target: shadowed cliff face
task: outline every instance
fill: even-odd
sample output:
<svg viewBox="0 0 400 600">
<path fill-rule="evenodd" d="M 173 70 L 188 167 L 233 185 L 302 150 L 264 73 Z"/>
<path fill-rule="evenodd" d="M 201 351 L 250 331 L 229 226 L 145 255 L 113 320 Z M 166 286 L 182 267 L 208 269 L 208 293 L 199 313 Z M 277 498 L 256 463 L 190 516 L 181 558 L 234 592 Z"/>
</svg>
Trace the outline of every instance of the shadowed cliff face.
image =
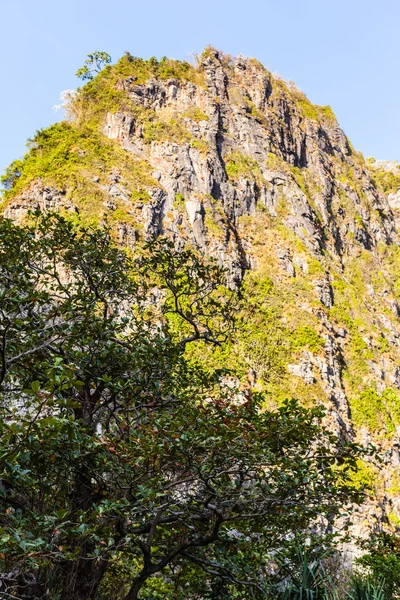
<svg viewBox="0 0 400 600">
<path fill-rule="evenodd" d="M 143 61 L 126 56 L 79 91 L 69 106 L 70 122 L 38 134 L 27 157 L 9 170 L 3 214 L 20 221 L 30 208 L 67 211 L 90 223 L 107 217 L 123 244 L 139 248 L 141 240 L 163 235 L 171 236 L 178 247 L 188 243 L 218 259 L 229 271 L 230 284 L 241 288 L 249 303 L 242 320 L 246 325 L 223 357 L 205 350 L 203 360 L 224 361 L 255 388 L 264 391 L 271 405 L 288 396 L 300 397 L 304 402 L 322 402 L 327 406 L 330 425 L 345 436 L 379 444 L 385 454 L 382 470 L 366 464 L 362 473 L 375 489 L 374 498 L 358 519 L 357 532 L 388 518 L 397 527 L 400 510 L 398 487 L 400 404 L 400 255 L 397 219 L 400 178 L 398 166 L 375 161 L 367 162 L 352 148 L 329 107 L 313 106 L 299 90 L 275 77 L 253 59 L 232 59 L 210 48 L 203 53 L 196 67 L 172 61 Z"/>
</svg>

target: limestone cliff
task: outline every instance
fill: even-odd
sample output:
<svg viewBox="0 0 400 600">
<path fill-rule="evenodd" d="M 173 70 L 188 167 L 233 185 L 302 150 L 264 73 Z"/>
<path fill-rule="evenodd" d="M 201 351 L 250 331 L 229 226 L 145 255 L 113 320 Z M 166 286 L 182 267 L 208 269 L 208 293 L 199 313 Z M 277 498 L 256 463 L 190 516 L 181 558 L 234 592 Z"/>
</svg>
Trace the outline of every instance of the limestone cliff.
<svg viewBox="0 0 400 600">
<path fill-rule="evenodd" d="M 342 435 L 378 444 L 385 458 L 380 472 L 372 465 L 364 465 L 360 473 L 376 491 L 357 519 L 357 531 L 385 524 L 396 529 L 400 523 L 400 277 L 400 169 L 398 164 L 364 159 L 350 144 L 329 107 L 313 106 L 297 88 L 272 75 L 255 59 L 231 58 L 208 47 L 195 66 L 167 59 L 143 61 L 127 54 L 114 66 L 108 67 L 70 99 L 68 121 L 38 133 L 25 159 L 12 164 L 5 175 L 4 216 L 19 220 L 32 208 L 63 210 L 88 223 L 108 218 L 122 243 L 135 246 L 158 235 L 169 235 L 179 247 L 187 243 L 213 256 L 228 269 L 231 284 L 242 288 L 248 301 L 246 325 L 222 356 L 204 350 L 203 360 L 224 361 L 255 388 L 264 391 L 272 405 L 288 395 L 327 405 L 330 422 Z"/>
</svg>

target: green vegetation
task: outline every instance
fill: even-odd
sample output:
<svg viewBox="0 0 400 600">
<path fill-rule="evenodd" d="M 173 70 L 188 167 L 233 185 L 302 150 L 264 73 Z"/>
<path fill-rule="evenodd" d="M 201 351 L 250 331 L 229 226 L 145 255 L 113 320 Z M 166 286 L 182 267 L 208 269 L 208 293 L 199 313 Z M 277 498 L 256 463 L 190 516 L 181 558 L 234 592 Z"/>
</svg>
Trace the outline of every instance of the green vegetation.
<svg viewBox="0 0 400 600">
<path fill-rule="evenodd" d="M 250 112 L 251 116 L 255 118 L 259 123 L 265 126 L 269 123 L 266 117 L 256 106 L 251 100 L 251 99 L 246 96 L 245 99 L 246 104 Z"/>
<path fill-rule="evenodd" d="M 384 600 L 388 597 L 385 595 L 384 584 L 380 574 L 379 577 L 376 581 L 372 580 L 372 581 L 360 575 L 354 575 L 350 581 L 350 588 L 347 597 L 350 600 Z"/>
<path fill-rule="evenodd" d="M 127 54 L 114 65 L 107 64 L 106 58 L 95 54 L 88 56 L 88 67 L 101 71 L 82 88 L 68 109 L 74 118 L 71 122 L 57 124 L 36 134 L 24 159 L 11 164 L 3 178 L 5 205 L 36 182 L 60 189 L 80 213 L 72 218 L 87 224 L 96 224 L 106 216 L 110 224 L 124 222 L 140 231 L 140 211 L 135 208 L 149 201 L 148 189 L 158 185 L 152 178 L 150 165 L 121 148 L 118 141 L 108 139 L 100 133 L 107 112 L 124 111 L 132 121 L 132 126 L 145 143 L 173 141 L 179 144 L 188 144 L 206 155 L 209 149 L 207 141 L 193 137 L 185 126 L 185 120 L 202 121 L 208 117 L 198 106 L 189 107 L 182 115 L 166 109 L 155 111 L 133 104 L 128 91 L 150 79 L 180 79 L 202 85 L 201 69 L 180 61 L 150 59 L 145 61 Z M 221 357 L 218 350 L 204 349 L 209 364 L 216 366 L 226 362 L 236 367 L 241 380 L 253 379 L 252 372 L 256 373 L 256 386 L 270 393 L 276 406 L 286 397 L 296 394 L 306 404 L 326 395 L 318 380 L 314 386 L 308 386 L 288 375 L 287 365 L 298 361 L 304 349 L 319 354 L 324 342 L 320 336 L 317 320 L 298 307 L 300 303 L 308 304 L 313 296 L 312 281 L 326 272 L 326 261 L 312 258 L 305 247 L 281 224 L 275 227 L 278 236 L 307 258 L 308 273 L 303 275 L 296 269 L 296 280 L 281 285 L 271 272 L 270 278 L 276 288 L 261 301 L 263 290 L 242 288 L 247 304 L 240 317 L 243 321 L 243 327 L 235 343 L 225 348 Z M 378 290 L 387 288 L 387 279 L 371 260 L 370 253 L 366 252 L 345 266 L 348 279 L 334 282 L 335 303 L 330 316 L 348 331 L 343 350 L 345 362 L 343 373 L 346 390 L 351 397 L 355 415 L 360 415 L 357 423 L 377 427 L 372 416 L 363 420 L 363 411 L 356 408 L 360 395 L 370 387 L 370 362 L 378 351 L 380 355 L 391 352 L 387 337 L 378 334 L 376 326 L 364 319 L 370 318 L 358 301 L 365 294 L 367 281 Z M 225 156 L 227 176 L 236 183 L 242 177 L 261 185 L 263 181 L 257 161 L 237 149 Z M 275 154 L 269 153 L 268 168 L 290 172 L 313 207 L 312 197 L 315 191 L 307 170 L 290 166 Z M 255 247 L 265 245 L 265 230 L 251 217 L 243 215 L 238 225 Z M 206 208 L 205 223 L 208 239 L 226 240 L 226 227 L 221 225 L 226 217 L 216 218 L 214 209 Z M 380 258 L 392 275 L 400 270 L 400 256 L 396 247 L 385 247 Z M 397 420 L 396 402 L 385 399 L 385 411 L 375 418 L 391 431 Z M 118 185 L 124 190 L 125 199 L 117 198 L 111 208 L 106 207 L 114 165 L 118 165 Z M 363 200 L 356 167 L 341 165 L 342 179 L 354 188 Z M 288 204 L 283 196 L 277 203 L 278 220 L 288 217 Z M 244 97 L 248 111 L 256 118 L 262 119 L 250 98 Z M 361 217 L 348 200 L 345 208 L 361 223 Z M 399 279 L 391 275 L 391 288 L 395 295 L 400 287 Z M 184 200 L 177 195 L 174 205 L 180 211 L 185 211 Z M 319 114 L 329 118 L 329 107 L 312 107 Z M 312 105 L 299 93 L 298 99 L 310 113 Z M 372 332 L 374 347 L 365 341 L 367 332 Z M 296 96 L 297 92 L 292 90 L 284 92 Z M 216 51 L 208 48 L 210 58 Z M 226 64 L 231 64 L 229 57 L 225 57 Z"/>
<path fill-rule="evenodd" d="M 400 171 L 396 173 L 382 169 L 374 168 L 372 166 L 372 180 L 376 187 L 380 190 L 386 194 L 397 192 L 400 188 Z"/>
<path fill-rule="evenodd" d="M 207 154 L 209 151 L 210 147 L 209 142 L 205 139 L 200 139 L 192 138 L 190 142 L 191 147 L 196 149 L 202 154 Z"/>
<path fill-rule="evenodd" d="M 225 169 L 227 174 L 232 180 L 236 181 L 241 178 L 245 178 L 256 181 L 261 179 L 261 172 L 259 167 L 257 161 L 249 156 L 244 154 L 238 150 L 232 151 L 225 157 Z"/>
<path fill-rule="evenodd" d="M 358 398 L 349 400 L 352 410 L 352 417 L 355 424 L 359 427 L 365 424 L 371 431 L 382 431 L 385 426 L 387 415 L 382 397 L 374 390 L 367 390 L 361 394 Z"/>
<path fill-rule="evenodd" d="M 333 123 L 337 123 L 337 120 L 335 115 L 332 109 L 329 105 L 324 105 L 326 106 L 317 106 L 318 111 L 320 116 L 321 117 L 327 121 Z"/>
<path fill-rule="evenodd" d="M 105 187 L 111 170 L 117 165 L 133 202 L 146 202 L 148 197 L 146 188 L 156 185 L 145 162 L 122 150 L 118 142 L 106 138 L 101 132 L 107 113 L 120 111 L 129 115 L 142 131 L 143 140 L 147 143 L 169 140 L 179 143 L 190 143 L 204 154 L 208 151 L 207 141 L 193 139 L 184 125 L 183 117 L 165 111 L 158 114 L 135 105 L 121 82 L 130 77 L 138 85 L 150 78 L 166 79 L 177 78 L 195 82 L 200 85 L 202 76 L 194 67 L 185 62 L 171 60 L 164 58 L 159 61 L 153 58 L 146 61 L 127 54 L 114 65 L 110 65 L 110 57 L 103 52 L 96 52 L 88 56 L 84 66 L 76 73 L 87 82 L 70 101 L 67 108 L 71 121 L 57 124 L 38 132 L 30 142 L 28 152 L 22 160 L 13 161 L 1 179 L 5 189 L 4 198 L 6 203 L 39 179 L 45 184 L 53 185 L 66 193 L 81 212 L 81 216 L 89 223 L 90 213 L 101 216 L 103 204 L 107 198 Z M 207 120 L 207 116 L 198 109 L 190 109 L 186 115 L 195 120 Z M 120 215 L 124 213 L 124 220 L 132 221 L 129 207 L 120 205 L 118 209 Z"/>
<path fill-rule="evenodd" d="M 337 123 L 336 117 L 330 106 L 321 106 L 312 104 L 303 92 L 300 91 L 291 87 L 290 89 L 290 93 L 301 113 L 307 118 L 312 120 L 325 122 L 329 124 L 333 124 Z"/>
<path fill-rule="evenodd" d="M 382 599 L 394 599 L 399 597 L 400 593 L 400 538 L 396 535 L 385 532 L 380 532 L 371 535 L 369 539 L 361 542 L 361 547 L 365 554 L 356 560 L 362 569 L 362 573 L 367 573 L 372 581 L 380 581 L 383 589 Z"/>
<path fill-rule="evenodd" d="M 274 153 L 270 152 L 269 151 L 267 161 L 267 165 L 270 170 L 275 170 L 282 169 L 285 171 L 289 171 L 289 167 L 286 164 L 281 157 Z"/>
<path fill-rule="evenodd" d="M 372 431 L 378 433 L 386 432 L 387 435 L 395 432 L 395 428 L 400 422 L 400 399 L 399 394 L 388 388 L 380 395 L 374 389 L 368 389 L 360 394 L 357 398 L 351 398 L 350 401 L 354 423 L 359 427 L 366 426 Z"/>
<path fill-rule="evenodd" d="M 390 342 L 390 334 L 386 326 L 378 325 L 371 313 L 370 303 L 375 303 L 380 296 L 381 290 L 391 290 L 393 295 L 396 279 L 397 251 L 388 246 L 384 253 L 382 251 L 378 261 L 372 252 L 365 250 L 360 251 L 357 255 L 347 261 L 345 273 L 335 277 L 332 283 L 335 300 L 334 306 L 330 311 L 331 316 L 348 332 L 345 339 L 343 350 L 345 367 L 343 374 L 347 393 L 351 401 L 355 411 L 359 416 L 358 427 L 363 420 L 363 409 L 358 410 L 356 405 L 361 393 L 372 387 L 375 377 L 372 371 L 373 363 L 377 364 L 381 361 L 393 356 L 393 348 Z M 385 430 L 393 431 L 392 421 L 397 423 L 396 411 L 391 407 L 390 417 L 377 417 L 380 422 L 386 422 Z M 378 313 L 384 313 L 389 324 L 392 316 L 389 310 L 378 303 L 376 309 Z M 365 418 L 364 424 L 370 423 L 369 419 Z M 388 272 L 393 274 L 388 277 Z M 376 298 L 370 294 L 376 294 Z M 364 299 L 361 303 L 360 298 Z"/>
<path fill-rule="evenodd" d="M 94 79 L 89 81 L 84 87 L 79 89 L 76 97 L 71 104 L 69 111 L 71 115 L 77 122 L 98 130 L 103 125 L 105 117 L 108 112 L 114 113 L 118 111 L 135 114 L 142 112 L 138 108 L 130 99 L 128 94 L 118 82 L 122 81 L 118 75 L 117 71 L 119 62 L 117 65 L 105 67 Z"/>
<path fill-rule="evenodd" d="M 323 338 L 313 329 L 308 325 L 298 328 L 294 333 L 292 338 L 294 347 L 299 349 L 306 348 L 313 352 L 317 352 L 323 348 L 325 342 Z"/>
<path fill-rule="evenodd" d="M 369 495 L 374 495 L 375 491 L 375 487 L 378 482 L 378 473 L 376 467 L 361 460 L 359 460 L 357 464 L 358 469 L 354 474 L 352 478 L 353 483 L 357 488 L 366 490 L 371 494 Z"/>
<path fill-rule="evenodd" d="M 307 550 L 299 547 L 297 551 L 298 555 L 297 560 L 292 564 L 287 565 L 287 559 L 284 563 L 286 568 L 291 575 L 289 584 L 279 596 L 279 600 L 335 600 L 335 595 L 331 592 L 330 587 L 329 575 L 324 569 L 321 557 L 317 560 L 311 556 Z"/>
<path fill-rule="evenodd" d="M 116 64 L 107 66 L 92 80 L 80 89 L 78 96 L 74 103 L 74 113 L 78 119 L 84 119 L 86 123 L 90 119 L 99 122 L 108 111 L 114 112 L 118 110 L 132 111 L 133 113 L 138 110 L 138 106 L 132 103 L 123 82 L 128 79 L 134 82 L 134 85 L 140 85 L 151 79 L 165 80 L 170 79 L 178 79 L 195 83 L 203 86 L 202 74 L 187 62 L 171 60 L 164 57 L 159 61 L 153 57 L 146 61 L 126 53 Z"/>
<path fill-rule="evenodd" d="M 173 60 L 163 56 L 160 61 L 153 57 L 148 60 L 144 60 L 140 58 L 134 57 L 127 52 L 116 64 L 114 68 L 117 77 L 136 77 L 135 83 L 139 84 L 144 83 L 149 79 L 154 78 L 162 80 L 173 79 L 180 79 L 184 81 L 189 81 L 197 84 L 202 83 L 202 78 L 194 66 L 185 61 Z"/>
<path fill-rule="evenodd" d="M 318 333 L 318 318 L 298 309 L 298 291 L 293 291 L 282 283 L 274 280 L 264 272 L 247 272 L 241 290 L 242 299 L 240 309 L 237 313 L 237 329 L 233 343 L 227 344 L 224 349 L 199 348 L 198 360 L 210 368 L 228 368 L 245 386 L 250 382 L 256 389 L 266 392 L 266 406 L 278 406 L 288 397 L 295 394 L 305 405 L 310 406 L 314 402 L 320 402 L 324 396 L 324 392 L 318 383 L 302 385 L 302 381 L 290 376 L 287 365 L 298 361 L 304 350 L 319 354 L 323 348 L 325 341 Z M 214 239 L 224 232 L 206 214 L 206 225 L 210 230 Z M 310 291 L 305 289 L 301 291 L 305 298 Z"/>
<path fill-rule="evenodd" d="M 147 113 L 144 116 L 143 138 L 146 143 L 150 143 L 154 141 L 159 142 L 167 140 L 176 142 L 181 144 L 191 140 L 191 136 L 189 132 L 185 127 L 180 117 L 170 115 L 169 113 L 156 115 Z"/>
<path fill-rule="evenodd" d="M 183 195 L 179 193 L 178 192 L 175 196 L 174 206 L 178 208 L 179 209 L 185 209 L 186 207 L 185 199 Z"/>
<path fill-rule="evenodd" d="M 319 114 L 316 106 L 311 103 L 306 96 L 306 95 L 301 92 L 293 93 L 292 91 L 292 96 L 294 97 L 296 104 L 300 109 L 304 116 L 312 120 L 318 120 Z"/>
<path fill-rule="evenodd" d="M 88 55 L 85 61 L 84 66 L 79 69 L 76 74 L 77 77 L 83 80 L 92 80 L 102 69 L 106 65 L 110 64 L 112 60 L 110 55 L 104 52 L 99 51 L 95 51 L 94 53 Z"/>
<path fill-rule="evenodd" d="M 6 220 L 0 221 L 0 271 L 6 284 L 0 297 L 0 311 L 8 316 L 0 322 L 0 508 L 0 572 L 9 574 L 4 582 L 6 594 L 19 597 L 22 581 L 29 580 L 37 595 L 63 599 L 134 600 L 138 598 L 187 598 L 195 594 L 242 599 L 274 597 L 286 572 L 287 560 L 270 573 L 270 559 L 279 553 L 294 554 L 296 535 L 304 539 L 317 519 L 340 516 L 346 504 L 362 502 L 365 490 L 352 482 L 364 450 L 335 436 L 321 424 L 325 414 L 323 407 L 303 408 L 294 400 L 286 400 L 277 410 L 265 410 L 263 397 L 244 386 L 239 389 L 225 384 L 227 369 L 205 368 L 188 349 L 198 344 L 221 347 L 233 331 L 238 298 L 223 285 L 225 273 L 190 250 L 178 252 L 164 239 L 147 246 L 139 259 L 131 258 L 115 244 L 108 228 L 77 227 L 60 216 L 31 215 L 31 224 L 21 228 Z M 258 290 L 270 296 L 275 286 L 265 277 Z M 336 542 L 329 535 L 322 542 L 329 549 Z M 293 575 L 291 589 L 299 589 Z"/>
<path fill-rule="evenodd" d="M 207 115 L 199 108 L 195 106 L 191 106 L 181 115 L 184 117 L 186 117 L 194 121 L 198 122 L 203 121 L 207 121 L 209 120 Z"/>
<path fill-rule="evenodd" d="M 89 128 L 78 127 L 74 123 L 62 122 L 37 132 L 30 142 L 30 149 L 22 160 L 17 160 L 8 167 L 2 179 L 2 183 L 5 188 L 4 199 L 6 204 L 39 179 L 43 184 L 52 185 L 67 192 L 67 196 L 78 208 L 84 221 L 100 217 L 104 211 L 104 202 L 108 199 L 107 188 L 110 184 L 109 177 L 117 165 L 130 198 L 130 205 L 120 205 L 124 213 L 124 220 L 129 218 L 129 211 L 136 202 L 146 202 L 149 196 L 145 188 L 157 185 L 150 173 L 150 169 L 146 162 L 123 150 L 116 141 L 110 140 Z"/>
</svg>

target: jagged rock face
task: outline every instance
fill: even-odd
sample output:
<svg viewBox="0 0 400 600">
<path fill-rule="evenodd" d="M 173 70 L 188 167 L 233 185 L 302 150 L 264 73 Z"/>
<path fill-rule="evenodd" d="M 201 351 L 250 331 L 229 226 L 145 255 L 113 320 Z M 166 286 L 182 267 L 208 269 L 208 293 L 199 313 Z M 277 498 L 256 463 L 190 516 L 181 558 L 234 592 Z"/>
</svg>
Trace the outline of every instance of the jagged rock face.
<svg viewBox="0 0 400 600">
<path fill-rule="evenodd" d="M 367 163 L 353 149 L 328 107 L 315 107 L 295 88 L 286 86 L 253 60 L 231 59 L 211 49 L 205 52 L 197 69 L 200 79 L 196 82 L 181 78 L 151 78 L 140 84 L 134 76 L 118 79 L 118 89 L 127 102 L 116 110 L 104 112 L 100 125 L 104 137 L 123 148 L 127 155 L 147 165 L 151 181 L 144 184 L 146 195 L 140 201 L 135 198 L 121 162 L 98 174 L 84 171 L 103 199 L 103 214 L 119 214 L 115 221 L 120 242 L 133 247 L 141 236 L 148 240 L 160 235 L 171 236 L 179 248 L 188 243 L 213 256 L 229 270 L 230 284 L 240 286 L 250 270 L 261 283 L 267 275 L 275 292 L 264 292 L 269 322 L 260 317 L 259 328 L 272 326 L 271 340 L 280 327 L 297 339 L 279 360 L 276 382 L 271 375 L 285 341 L 274 348 L 269 338 L 247 345 L 239 341 L 237 351 L 248 368 L 251 384 L 273 396 L 290 395 L 326 404 L 330 425 L 344 436 L 378 443 L 386 454 L 384 468 L 376 474 L 376 499 L 362 510 L 356 524 L 358 534 L 393 515 L 400 516 L 400 501 L 393 490 L 398 489 L 400 405 L 400 281 L 397 276 L 400 260 L 397 212 L 400 207 L 400 186 L 388 193 L 376 182 L 377 171 L 398 171 L 397 163 L 389 166 L 378 161 Z M 18 221 L 31 208 L 80 211 L 68 181 L 58 189 L 44 178 L 31 181 L 25 190 L 9 200 L 3 214 Z"/>
<path fill-rule="evenodd" d="M 20 195 L 17 200 L 11 203 L 4 211 L 4 216 L 15 221 L 21 221 L 26 214 L 28 210 L 35 211 L 35 210 L 46 211 L 59 211 L 63 210 L 75 211 L 75 206 L 66 198 L 65 193 L 51 186 L 43 186 L 41 182 L 37 182 Z"/>
<path fill-rule="evenodd" d="M 176 194 L 181 194 L 188 203 L 188 214 L 192 214 L 194 204 L 206 206 L 209 195 L 222 207 L 230 226 L 235 227 L 242 214 L 255 215 L 257 202 L 275 218 L 280 200 L 286 204 L 287 214 L 284 222 L 306 245 L 313 253 L 318 254 L 324 249 L 340 257 L 351 250 L 348 235 L 352 234 L 359 245 L 369 250 L 381 241 L 389 243 L 397 239 L 388 200 L 373 187 L 366 167 L 352 151 L 345 136 L 335 120 L 327 119 L 315 122 L 305 117 L 290 95 L 273 91 L 272 78 L 249 61 L 238 60 L 228 70 L 217 53 L 206 58 L 203 63 L 206 89 L 189 82 L 149 80 L 144 86 L 130 81 L 124 82 L 124 88 L 134 104 L 156 112 L 183 115 L 195 107 L 204 113 L 204 119 L 196 121 L 184 116 L 185 125 L 193 139 L 185 144 L 166 142 L 151 144 L 150 149 L 141 138 L 141 128 L 133 118 L 123 113 L 108 114 L 103 132 L 113 139 L 118 139 L 125 148 L 147 157 L 157 170 L 159 182 L 166 192 L 164 214 L 172 209 Z M 259 180 L 253 181 L 241 174 L 233 182 L 226 173 L 225 164 L 231 152 L 239 152 L 255 161 L 260 171 Z M 290 167 L 302 169 L 315 188 L 308 198 Z M 194 241 L 205 250 L 206 244 L 200 216 L 192 225 Z M 356 191 L 353 186 L 343 180 L 343 172 L 352 168 L 360 189 Z M 196 141 L 206 142 L 207 150 L 202 153 L 196 146 Z M 197 208 L 199 216 L 203 209 Z"/>
</svg>

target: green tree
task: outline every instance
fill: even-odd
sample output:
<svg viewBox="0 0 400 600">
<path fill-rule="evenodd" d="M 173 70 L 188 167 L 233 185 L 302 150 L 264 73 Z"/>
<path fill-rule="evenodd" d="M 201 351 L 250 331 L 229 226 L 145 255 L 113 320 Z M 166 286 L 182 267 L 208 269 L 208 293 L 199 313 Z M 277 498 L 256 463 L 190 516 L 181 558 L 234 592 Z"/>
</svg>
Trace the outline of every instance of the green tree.
<svg viewBox="0 0 400 600">
<path fill-rule="evenodd" d="M 84 64 L 76 73 L 77 77 L 83 80 L 92 80 L 96 74 L 100 72 L 104 66 L 110 64 L 112 60 L 111 56 L 105 52 L 95 51 L 94 53 L 88 54 Z"/>
<path fill-rule="evenodd" d="M 306 530 L 318 517 L 334 518 L 347 503 L 362 499 L 362 490 L 353 488 L 350 478 L 362 450 L 335 437 L 320 424 L 325 411 L 319 407 L 308 410 L 289 400 L 277 412 L 262 411 L 263 398 L 225 384 L 224 371 L 204 372 L 200 362 L 184 352 L 190 343 L 222 344 L 230 332 L 235 304 L 234 295 L 223 285 L 225 274 L 190 251 L 176 252 L 170 243 L 161 240 L 146 247 L 138 261 L 116 246 L 107 227 L 95 230 L 76 227 L 59 215 L 35 216 L 24 229 L 4 219 L 0 224 L 0 556 L 1 583 L 9 595 L 67 600 L 155 598 L 158 588 L 167 596 L 179 598 L 180 583 L 202 587 L 209 596 L 221 584 L 235 597 L 264 596 L 274 549 L 281 548 L 295 531 Z"/>
</svg>

